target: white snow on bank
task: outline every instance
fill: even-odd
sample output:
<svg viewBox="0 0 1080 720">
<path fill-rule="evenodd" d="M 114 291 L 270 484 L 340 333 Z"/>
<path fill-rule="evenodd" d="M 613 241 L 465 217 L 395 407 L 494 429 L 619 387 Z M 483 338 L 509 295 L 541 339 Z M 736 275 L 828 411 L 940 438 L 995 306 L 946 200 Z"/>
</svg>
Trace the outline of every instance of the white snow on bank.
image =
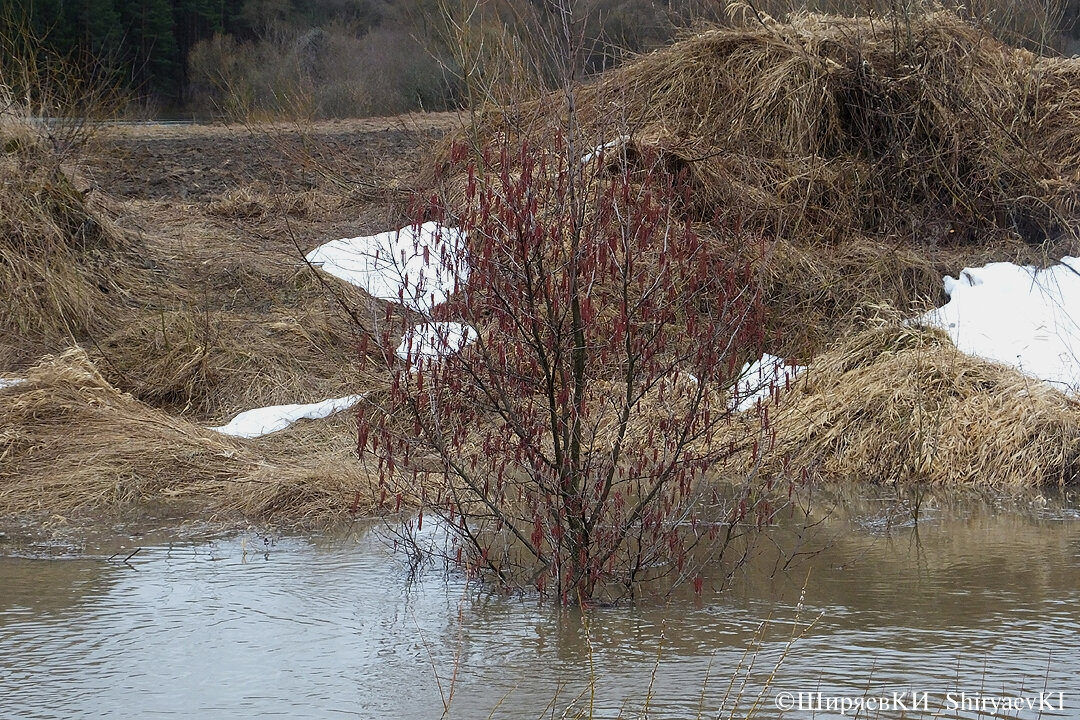
<svg viewBox="0 0 1080 720">
<path fill-rule="evenodd" d="M 434 221 L 415 227 L 408 227 L 375 235 L 337 240 L 318 247 L 306 256 L 308 261 L 328 273 L 360 287 L 375 298 L 398 303 L 427 315 L 433 307 L 446 301 L 448 295 L 467 280 L 468 269 L 464 256 L 464 233 L 457 229 L 445 227 Z"/>
<path fill-rule="evenodd" d="M 1080 259 L 1065 257 L 1060 264 L 1043 270 L 1006 263 L 994 263 L 978 268 L 963 269 L 959 278 L 945 277 L 945 289 L 950 298 L 947 304 L 922 316 L 916 322 L 946 330 L 958 348 L 965 353 L 1014 367 L 1028 375 L 1054 384 L 1068 392 L 1080 391 Z"/>
<path fill-rule="evenodd" d="M 258 408 L 242 412 L 232 419 L 227 425 L 209 428 L 223 434 L 245 438 L 255 438 L 285 429 L 300 419 L 316 419 L 323 418 L 353 406 L 362 399 L 363 395 L 352 395 L 310 404 L 290 404 Z"/>
<path fill-rule="evenodd" d="M 0 390 L 7 388 L 16 386 L 25 382 L 25 380 L 21 378 L 0 378 Z"/>
<path fill-rule="evenodd" d="M 422 360 L 441 360 L 455 354 L 477 339 L 477 333 L 472 327 L 456 322 L 438 322 L 415 325 L 406 331 L 400 344 L 395 352 L 398 357 L 412 364 L 415 369 Z"/>
<path fill-rule="evenodd" d="M 783 359 L 766 353 L 757 362 L 744 364 L 733 390 L 732 405 L 736 411 L 741 412 L 754 408 L 759 400 L 765 403 L 774 389 L 784 390 L 806 367 L 802 366 L 788 366 Z"/>
<path fill-rule="evenodd" d="M 582 156 L 580 161 L 582 165 L 589 163 L 595 158 L 599 156 L 606 150 L 618 147 L 630 141 L 630 135 L 622 135 L 613 140 L 605 143 L 596 147 L 591 151 Z"/>
</svg>

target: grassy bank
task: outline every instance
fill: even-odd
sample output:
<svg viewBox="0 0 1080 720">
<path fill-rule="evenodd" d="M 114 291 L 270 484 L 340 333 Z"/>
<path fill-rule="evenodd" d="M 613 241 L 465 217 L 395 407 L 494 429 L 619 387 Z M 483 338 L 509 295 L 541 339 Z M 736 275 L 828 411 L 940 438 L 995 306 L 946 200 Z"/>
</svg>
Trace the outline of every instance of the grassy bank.
<svg viewBox="0 0 1080 720">
<path fill-rule="evenodd" d="M 1075 134 L 1080 117 L 1080 63 L 1007 45 L 950 11 L 938 10 L 920 16 L 847 18 L 803 14 L 786 23 L 750 16 L 742 28 L 708 29 L 577 89 L 572 110 L 563 92 L 485 113 L 477 126 L 448 141 L 428 180 L 451 208 L 461 207 L 476 159 L 510 175 L 522 171 L 517 156 L 499 151 L 525 143 L 536 156 L 555 157 L 572 141 L 586 188 L 627 170 L 643 178 L 659 166 L 686 187 L 675 213 L 704 237 L 753 263 L 768 310 L 765 351 L 811 366 L 804 383 L 770 409 L 768 439 L 748 452 L 744 466 L 763 465 L 780 476 L 805 472 L 862 481 L 1024 486 L 1075 482 L 1076 406 L 1069 398 L 1019 372 L 958 353 L 949 340 L 904 323 L 946 300 L 941 277 L 997 260 L 1042 267 L 1080 251 Z M 757 242 L 729 243 L 733 230 Z"/>
<path fill-rule="evenodd" d="M 7 299 L 0 308 L 0 377 L 23 379 L 0 390 L 0 515 L 12 517 L 106 517 L 144 502 L 192 500 L 213 517 L 314 525 L 372 511 L 374 493 L 355 452 L 356 422 L 348 413 L 253 440 L 232 438 L 207 430 L 252 407 L 317 401 L 380 384 L 359 372 L 358 338 L 375 307 L 359 289 L 318 276 L 303 260 L 303 253 L 328 240 L 382 228 L 396 213 L 394 203 L 426 138 L 441 135 L 454 117 L 397 118 L 303 127 L 104 128 L 61 163 L 36 127 L 12 113 L 8 120 L 9 151 L 0 158 L 7 173 L 0 189 L 4 233 L 0 248 L 0 281 Z M 331 168 L 324 155 L 350 153 Z"/>
<path fill-rule="evenodd" d="M 742 459 L 778 476 L 809 472 L 857 480 L 1015 486 L 1073 482 L 1080 418 L 1073 400 L 1016 372 L 958 353 L 944 337 L 900 322 L 944 301 L 941 276 L 995 259 L 1043 265 L 1065 254 L 1080 254 L 1076 214 L 1080 80 L 1079 61 L 1044 57 L 1006 45 L 948 12 L 898 22 L 814 16 L 701 32 L 613 71 L 577 89 L 576 154 L 610 146 L 580 165 L 586 188 L 658 165 L 687 188 L 670 211 L 713 247 L 751 265 L 766 306 L 765 350 L 812 367 L 771 412 L 769 436 Z M 4 117 L 0 218 L 0 375 L 27 380 L 0 390 L 0 515 L 98 513 L 156 498 L 202 499 L 214 514 L 315 524 L 369 511 L 378 502 L 370 467 L 355 459 L 355 422 L 347 413 L 252 441 L 227 438 L 206 429 L 251 406 L 306 402 L 383 388 L 390 374 L 362 358 L 362 340 L 387 313 L 386 304 L 306 266 L 302 255 L 324 242 L 405 225 L 413 189 L 438 195 L 451 217 L 463 211 L 468 162 L 526 142 L 536 156 L 566 154 L 567 114 L 559 94 L 480 112 L 478 126 L 462 129 L 456 115 L 284 128 L 113 129 L 58 163 L 46 138 L 15 112 Z"/>
<path fill-rule="evenodd" d="M 1080 69 L 1075 60 L 1046 57 L 1006 45 L 947 11 L 906 18 L 847 18 L 811 15 L 739 28 L 706 30 L 580 87 L 575 98 L 574 136 L 581 155 L 608 143 L 602 162 L 585 166 L 586 176 L 601 176 L 626 163 L 637 170 L 658 162 L 686 183 L 683 218 L 716 237 L 733 226 L 757 234 L 766 249 L 761 267 L 776 350 L 783 356 L 811 357 L 844 330 L 859 305 L 887 303 L 907 313 L 925 309 L 942 298 L 941 274 L 994 259 L 1041 265 L 1077 250 L 1075 129 L 1080 108 Z M 475 157 L 503 145 L 525 142 L 538 153 L 552 153 L 552 137 L 568 137 L 570 119 L 561 93 L 484 114 L 477 129 L 451 140 L 470 147 L 470 154 L 453 156 L 450 144 L 427 178 L 447 195 L 450 207 L 461 205 L 465 166 Z"/>
</svg>

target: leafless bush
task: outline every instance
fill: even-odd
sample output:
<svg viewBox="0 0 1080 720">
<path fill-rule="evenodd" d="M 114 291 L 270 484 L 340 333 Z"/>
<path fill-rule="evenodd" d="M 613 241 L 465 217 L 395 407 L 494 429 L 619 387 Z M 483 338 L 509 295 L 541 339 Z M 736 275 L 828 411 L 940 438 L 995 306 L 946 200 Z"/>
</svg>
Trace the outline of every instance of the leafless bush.
<svg viewBox="0 0 1080 720">
<path fill-rule="evenodd" d="M 190 56 L 193 101 L 201 108 L 236 118 L 282 117 L 323 118 L 394 114 L 421 108 L 445 109 L 449 97 L 443 74 L 437 62 L 404 29 L 380 27 L 358 36 L 348 25 L 331 25 L 302 32 L 270 31 L 256 41 L 245 43 L 220 35 L 196 45 Z"/>
</svg>

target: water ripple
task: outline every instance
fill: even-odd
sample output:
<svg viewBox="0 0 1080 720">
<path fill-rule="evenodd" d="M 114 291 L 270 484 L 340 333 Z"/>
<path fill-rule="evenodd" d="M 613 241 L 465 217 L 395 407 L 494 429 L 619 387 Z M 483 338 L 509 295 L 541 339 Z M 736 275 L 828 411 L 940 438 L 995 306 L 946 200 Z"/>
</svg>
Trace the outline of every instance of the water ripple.
<svg viewBox="0 0 1080 720">
<path fill-rule="evenodd" d="M 438 717 L 449 700 L 454 718 L 488 717 L 538 718 L 550 702 L 562 709 L 596 682 L 595 717 L 637 716 L 646 697 L 651 697 L 649 717 L 684 718 L 730 712 L 737 695 L 744 710 L 764 691 L 757 717 L 779 717 L 770 700 L 779 691 L 861 696 L 917 687 L 941 696 L 949 690 L 1003 694 L 1071 688 L 1080 669 L 1080 522 L 995 516 L 942 518 L 920 531 L 856 522 L 816 556 L 808 574 L 752 581 L 706 601 L 692 596 L 578 613 L 523 599 L 491 596 L 457 578 L 435 574 L 412 584 L 383 541 L 373 536 L 322 542 L 244 537 L 191 545 L 146 547 L 126 565 L 103 559 L 45 560 L 0 557 L 0 717 L 71 718 L 219 717 L 362 718 Z M 1078 717 L 1080 697 L 1070 711 L 1041 717 Z M 941 709 L 941 716 L 971 718 L 977 715 Z M 806 582 L 803 608 L 793 606 Z"/>
</svg>

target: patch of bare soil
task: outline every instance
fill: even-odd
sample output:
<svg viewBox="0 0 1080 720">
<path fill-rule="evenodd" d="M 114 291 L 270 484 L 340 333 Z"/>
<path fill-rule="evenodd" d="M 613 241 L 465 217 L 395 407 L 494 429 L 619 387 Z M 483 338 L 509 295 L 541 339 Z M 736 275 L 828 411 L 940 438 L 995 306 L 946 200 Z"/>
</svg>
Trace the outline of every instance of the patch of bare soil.
<svg viewBox="0 0 1080 720">
<path fill-rule="evenodd" d="M 100 151 L 95 159 L 95 178 L 102 188 L 118 197 L 131 200 L 210 202 L 226 193 L 254 183 L 263 183 L 279 190 L 297 192 L 348 183 L 354 191 L 374 193 L 405 184 L 432 143 L 461 124 L 456 112 L 301 124 L 227 125 L 140 124 L 108 126 L 101 135 Z"/>
<path fill-rule="evenodd" d="M 315 401 L 351 392 L 350 381 L 355 379 L 357 326 L 349 311 L 370 312 L 363 294 L 310 271 L 302 255 L 329 240 L 385 230 L 406 223 L 411 179 L 418 171 L 424 152 L 459 123 L 456 113 L 345 121 L 307 125 L 219 126 L 145 124 L 105 127 L 84 171 L 89 183 L 112 199 L 116 223 L 139 238 L 147 255 L 173 291 L 133 315 L 117 332 L 95 339 L 92 354 L 100 355 L 102 372 L 113 384 L 156 406 L 207 421 L 224 421 L 237 411 L 257 405 Z"/>
</svg>

